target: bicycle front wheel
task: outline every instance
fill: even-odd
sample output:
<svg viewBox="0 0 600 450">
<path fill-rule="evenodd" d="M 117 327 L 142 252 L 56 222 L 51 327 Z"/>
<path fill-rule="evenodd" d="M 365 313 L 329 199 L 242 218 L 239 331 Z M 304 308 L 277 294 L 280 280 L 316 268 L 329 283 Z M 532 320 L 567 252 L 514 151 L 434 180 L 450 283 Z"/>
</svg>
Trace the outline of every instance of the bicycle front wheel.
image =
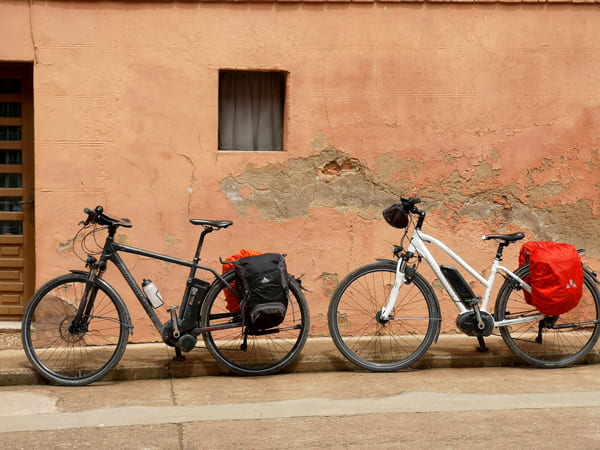
<svg viewBox="0 0 600 450">
<path fill-rule="evenodd" d="M 584 285 L 582 297 L 577 307 L 562 315 L 529 320 L 500 327 L 502 338 L 514 354 L 526 362 L 539 367 L 548 368 L 564 367 L 579 361 L 592 349 L 600 336 L 600 296 L 591 276 L 584 272 Z M 528 316 L 537 316 L 541 314 L 535 307 L 527 303 L 520 285 L 511 279 L 506 279 L 499 292 L 495 309 L 495 316 L 497 321 L 517 319 L 526 320 Z M 523 279 L 529 275 L 529 266 L 522 266 L 514 274 Z"/>
<path fill-rule="evenodd" d="M 249 334 L 245 341 L 241 324 L 241 313 L 228 310 L 232 302 L 227 302 L 225 294 L 228 290 L 222 282 L 215 284 L 208 293 L 202 309 L 201 320 L 203 338 L 208 349 L 220 365 L 229 371 L 242 375 L 267 375 L 277 373 L 292 363 L 304 347 L 309 331 L 309 309 L 305 298 L 297 281 L 291 277 L 289 281 L 289 302 L 285 320 L 276 328 Z M 229 284 L 235 280 L 234 270 L 222 275 Z"/>
<path fill-rule="evenodd" d="M 406 282 L 401 286 L 396 303 L 389 320 L 383 321 L 380 317 L 381 310 L 387 304 L 396 276 L 396 262 L 390 261 L 371 264 L 360 268 L 347 276 L 336 289 L 329 305 L 328 323 L 331 336 L 336 346 L 345 357 L 356 365 L 369 370 L 379 372 L 394 371 L 408 367 L 422 357 L 435 338 L 439 329 L 441 319 L 437 299 L 430 286 L 420 274 L 414 271 L 410 282 Z"/>
<path fill-rule="evenodd" d="M 36 370 L 49 381 L 63 385 L 85 385 L 101 379 L 118 363 L 127 345 L 129 328 L 126 309 L 121 299 L 107 284 L 95 282 L 92 307 L 79 326 L 74 326 L 74 319 L 85 292 L 87 274 L 67 274 L 50 281 L 41 287 L 33 296 L 25 311 L 22 326 L 22 339 L 25 352 L 29 360 Z"/>
</svg>

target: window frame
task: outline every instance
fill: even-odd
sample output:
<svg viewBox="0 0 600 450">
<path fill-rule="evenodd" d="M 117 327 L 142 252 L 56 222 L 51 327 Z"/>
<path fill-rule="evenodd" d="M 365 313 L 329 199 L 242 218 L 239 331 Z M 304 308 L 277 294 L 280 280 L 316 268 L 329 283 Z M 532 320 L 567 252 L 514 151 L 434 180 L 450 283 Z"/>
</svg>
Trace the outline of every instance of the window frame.
<svg viewBox="0 0 600 450">
<path fill-rule="evenodd" d="M 286 143 L 286 125 L 288 89 L 288 80 L 289 72 L 284 70 L 274 69 L 263 69 L 259 70 L 245 69 L 227 69 L 223 68 L 218 70 L 217 120 L 217 148 L 218 152 L 254 152 L 277 153 L 285 151 Z M 256 148 L 255 141 L 257 139 L 253 133 L 252 145 L 248 145 L 238 148 L 234 145 L 228 145 L 223 142 L 223 137 L 226 117 L 231 112 L 224 112 L 224 96 L 226 93 L 223 78 L 228 75 L 251 76 L 256 75 L 271 74 L 276 75 L 272 81 L 279 80 L 278 89 L 280 95 L 277 108 L 280 115 L 276 125 L 280 130 L 280 136 L 273 148 Z M 229 127 L 234 128 L 233 132 L 235 132 L 236 123 Z M 260 83 L 260 80 L 254 83 Z M 273 128 L 270 133 L 273 134 Z"/>
</svg>

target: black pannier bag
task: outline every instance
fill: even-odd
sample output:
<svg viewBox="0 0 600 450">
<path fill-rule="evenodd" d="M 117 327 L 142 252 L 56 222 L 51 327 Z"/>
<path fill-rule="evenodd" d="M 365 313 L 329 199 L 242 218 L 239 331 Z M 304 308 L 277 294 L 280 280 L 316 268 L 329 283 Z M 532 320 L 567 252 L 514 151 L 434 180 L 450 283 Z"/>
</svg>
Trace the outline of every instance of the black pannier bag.
<svg viewBox="0 0 600 450">
<path fill-rule="evenodd" d="M 236 284 L 241 295 L 242 325 L 252 332 L 276 327 L 283 322 L 287 311 L 289 290 L 287 269 L 284 255 L 276 253 L 268 253 L 260 255 L 246 257 L 238 259 L 235 264 Z"/>
</svg>

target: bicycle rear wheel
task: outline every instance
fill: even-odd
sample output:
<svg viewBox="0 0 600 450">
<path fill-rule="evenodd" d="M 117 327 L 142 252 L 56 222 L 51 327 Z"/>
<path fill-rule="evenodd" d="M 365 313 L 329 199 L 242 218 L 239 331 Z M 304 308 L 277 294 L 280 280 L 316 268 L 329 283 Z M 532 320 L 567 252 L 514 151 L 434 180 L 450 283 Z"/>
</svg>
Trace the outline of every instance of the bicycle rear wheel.
<svg viewBox="0 0 600 450">
<path fill-rule="evenodd" d="M 222 367 L 232 372 L 242 375 L 267 375 L 277 373 L 292 363 L 301 351 L 306 341 L 309 330 L 309 309 L 305 298 L 297 282 L 291 277 L 289 284 L 289 303 L 285 319 L 278 327 L 256 334 L 248 334 L 245 349 L 243 345 L 244 339 L 240 313 L 228 311 L 225 296 L 226 289 L 224 283 L 218 282 L 208 292 L 202 309 L 201 318 L 202 335 L 208 349 Z M 236 278 L 233 270 L 222 276 L 229 284 Z"/>
<path fill-rule="evenodd" d="M 577 307 L 564 314 L 500 327 L 502 338 L 513 353 L 526 362 L 539 367 L 548 368 L 564 367 L 579 361 L 593 348 L 600 336 L 600 296 L 591 276 L 584 272 L 584 285 L 582 297 Z M 538 316 L 542 314 L 525 301 L 522 288 L 509 278 L 503 284 L 497 298 L 495 309 L 495 317 L 498 321 Z M 522 266 L 515 273 L 521 280 L 529 275 L 529 266 Z"/>
<path fill-rule="evenodd" d="M 118 363 L 127 345 L 129 328 L 128 314 L 122 301 L 116 292 L 105 283 L 95 282 L 93 307 L 80 326 L 73 326 L 73 320 L 85 291 L 87 274 L 67 274 L 52 280 L 41 287 L 33 296 L 25 311 L 22 326 L 22 339 L 25 352 L 29 360 L 36 370 L 49 381 L 63 385 L 85 385 L 101 379 Z"/>
<path fill-rule="evenodd" d="M 396 277 L 396 261 L 375 263 L 359 268 L 344 279 L 335 291 L 330 303 L 328 313 L 328 323 L 331 336 L 336 346 L 347 359 L 360 367 L 377 372 L 395 371 L 410 366 L 423 356 L 437 335 L 441 319 L 437 299 L 427 281 L 417 272 L 413 271 L 411 281 L 402 285 L 391 317 L 386 321 L 380 320 L 380 312 L 387 302 Z"/>
</svg>

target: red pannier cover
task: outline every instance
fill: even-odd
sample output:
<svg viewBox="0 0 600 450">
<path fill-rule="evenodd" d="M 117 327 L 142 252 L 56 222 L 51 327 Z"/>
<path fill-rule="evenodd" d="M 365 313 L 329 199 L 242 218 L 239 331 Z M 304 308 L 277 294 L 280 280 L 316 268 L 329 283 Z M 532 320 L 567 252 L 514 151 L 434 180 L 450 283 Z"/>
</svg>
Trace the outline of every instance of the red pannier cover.
<svg viewBox="0 0 600 450">
<path fill-rule="evenodd" d="M 532 288 L 531 294 L 524 291 L 526 301 L 534 306 L 542 313 L 548 316 L 556 316 L 567 312 L 576 307 L 581 298 L 583 290 L 583 269 L 579 254 L 573 245 L 562 243 L 533 241 L 523 245 L 520 251 L 519 260 L 519 266 L 529 263 L 530 275 L 524 279 Z"/>
<path fill-rule="evenodd" d="M 222 274 L 224 274 L 230 270 L 234 269 L 236 260 L 244 257 L 261 255 L 263 253 L 253 250 L 246 249 L 242 249 L 238 252 L 227 259 L 228 263 L 222 265 Z M 239 299 L 228 289 L 224 290 L 226 305 L 226 307 L 229 312 L 240 312 L 240 304 Z M 231 284 L 232 287 L 236 288 L 236 283 L 234 280 Z"/>
</svg>

